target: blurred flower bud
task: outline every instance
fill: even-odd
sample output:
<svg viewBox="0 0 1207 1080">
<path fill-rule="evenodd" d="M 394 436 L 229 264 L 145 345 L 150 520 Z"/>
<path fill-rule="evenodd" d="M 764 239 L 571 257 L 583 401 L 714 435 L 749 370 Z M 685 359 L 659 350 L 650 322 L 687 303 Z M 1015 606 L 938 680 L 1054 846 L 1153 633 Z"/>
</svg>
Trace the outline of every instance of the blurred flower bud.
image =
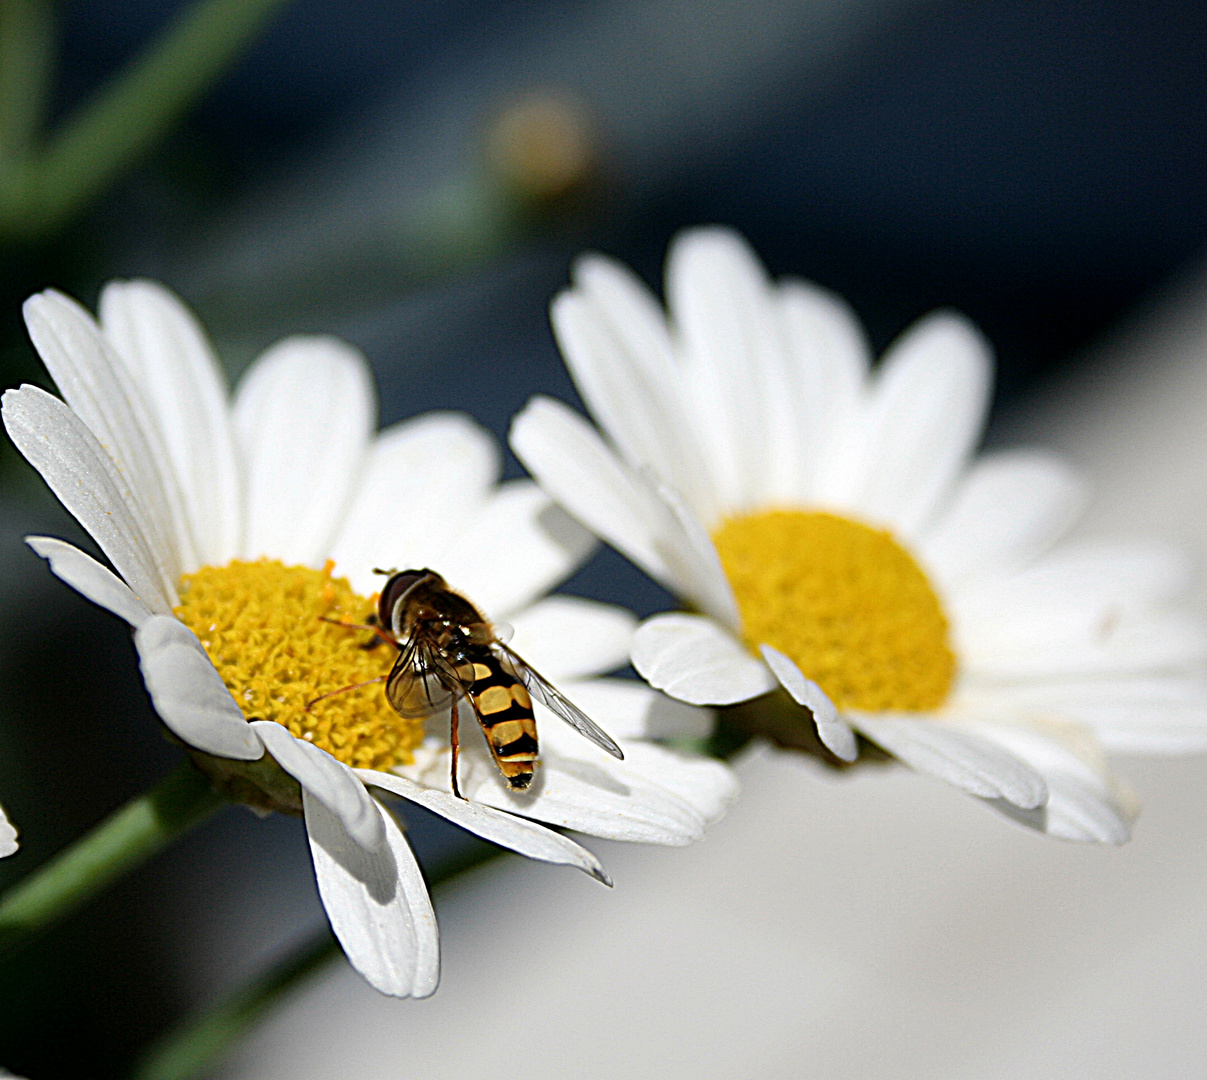
<svg viewBox="0 0 1207 1080">
<path fill-rule="evenodd" d="M 525 202 L 544 204 L 559 202 L 585 188 L 595 177 L 599 162 L 599 137 L 595 123 L 581 103 L 564 91 L 547 89 L 531 92 L 511 102 L 494 118 L 486 134 L 485 149 L 488 168 L 506 188 Z"/>
</svg>

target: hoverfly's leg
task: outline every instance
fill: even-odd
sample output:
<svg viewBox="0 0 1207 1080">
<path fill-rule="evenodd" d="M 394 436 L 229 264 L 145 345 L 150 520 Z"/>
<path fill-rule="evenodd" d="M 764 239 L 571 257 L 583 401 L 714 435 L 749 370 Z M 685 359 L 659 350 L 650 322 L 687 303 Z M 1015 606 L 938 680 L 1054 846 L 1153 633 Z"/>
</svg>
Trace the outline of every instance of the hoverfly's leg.
<svg viewBox="0 0 1207 1080">
<path fill-rule="evenodd" d="M 321 701 L 343 693 L 386 681 L 388 677 L 388 673 L 370 680 L 346 686 L 320 696 L 307 702 L 303 710 L 309 712 L 314 705 Z"/>
<path fill-rule="evenodd" d="M 454 694 L 451 701 L 450 736 L 451 758 L 451 785 L 453 793 L 458 798 L 465 799 L 460 790 L 458 778 L 459 756 L 459 697 Z"/>
<path fill-rule="evenodd" d="M 360 647 L 368 649 L 376 648 L 382 642 L 398 647 L 398 643 L 394 637 L 382 629 L 379 625 L 348 622 L 323 616 L 319 616 L 320 621 L 345 628 L 368 631 L 375 635 L 376 640 Z"/>
</svg>

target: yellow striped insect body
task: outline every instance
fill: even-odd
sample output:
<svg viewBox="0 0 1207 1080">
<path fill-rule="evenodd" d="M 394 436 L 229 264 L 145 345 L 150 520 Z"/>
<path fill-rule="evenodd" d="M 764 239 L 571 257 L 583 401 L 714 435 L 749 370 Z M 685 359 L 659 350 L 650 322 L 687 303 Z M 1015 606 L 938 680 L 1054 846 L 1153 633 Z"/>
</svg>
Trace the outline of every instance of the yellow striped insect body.
<svg viewBox="0 0 1207 1080">
<path fill-rule="evenodd" d="M 451 718 L 452 788 L 460 796 L 457 773 L 459 749 L 458 703 L 468 699 L 482 728 L 493 759 L 511 788 L 522 792 L 531 785 L 538 762 L 539 746 L 532 701 L 534 697 L 575 730 L 618 759 L 624 758 L 616 743 L 568 699 L 499 639 L 489 621 L 467 599 L 456 592 L 436 572 L 425 569 L 392 573 L 381 592 L 376 620 L 384 635 L 400 650 L 386 681 L 386 698 L 403 717 L 426 718 L 448 708 Z"/>
</svg>

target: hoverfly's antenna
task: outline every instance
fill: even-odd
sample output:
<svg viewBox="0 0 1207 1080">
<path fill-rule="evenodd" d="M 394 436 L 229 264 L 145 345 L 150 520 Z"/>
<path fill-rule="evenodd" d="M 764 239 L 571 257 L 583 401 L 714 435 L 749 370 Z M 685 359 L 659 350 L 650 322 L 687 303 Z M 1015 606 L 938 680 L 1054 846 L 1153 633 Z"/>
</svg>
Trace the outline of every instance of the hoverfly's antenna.
<svg viewBox="0 0 1207 1080">
<path fill-rule="evenodd" d="M 328 693 L 319 696 L 307 702 L 304 708 L 304 712 L 310 712 L 313 706 L 322 701 L 335 696 L 351 691 L 386 681 L 389 673 L 363 682 L 349 685 Z"/>
<path fill-rule="evenodd" d="M 374 567 L 372 573 L 377 575 L 389 577 L 394 575 L 400 572 L 395 568 L 393 568 L 388 570 Z"/>
</svg>

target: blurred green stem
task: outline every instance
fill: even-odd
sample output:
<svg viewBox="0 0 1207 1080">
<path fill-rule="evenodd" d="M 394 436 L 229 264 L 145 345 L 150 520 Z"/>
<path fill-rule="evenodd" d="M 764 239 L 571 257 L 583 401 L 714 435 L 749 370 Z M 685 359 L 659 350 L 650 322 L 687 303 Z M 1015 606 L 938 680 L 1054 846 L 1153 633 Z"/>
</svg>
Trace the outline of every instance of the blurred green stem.
<svg viewBox="0 0 1207 1080">
<path fill-rule="evenodd" d="M 13 43 L 4 42 L 0 71 L 0 115 L 11 124 L 9 132 L 0 132 L 0 153 L 11 166 L 0 170 L 0 231 L 32 240 L 60 228 L 161 138 L 232 63 L 285 0 L 196 0 L 141 54 L 91 96 L 48 142 L 44 150 L 32 147 L 49 60 L 49 23 L 40 0 L 0 0 L 0 33 L 6 32 Z M 37 35 L 31 28 L 42 17 L 42 53 L 21 46 L 20 35 L 32 41 Z"/>
<path fill-rule="evenodd" d="M 5 183 L 17 181 L 15 176 L 34 150 L 37 133 L 42 121 L 51 67 L 53 39 L 53 15 L 49 0 L 0 0 L 0 176 Z"/>
<path fill-rule="evenodd" d="M 153 1044 L 131 1074 L 131 1080 L 187 1080 L 202 1075 L 224 1057 L 251 1026 L 308 976 L 343 954 L 329 929 L 325 928 L 285 956 L 269 970 L 233 992 L 216 1004 L 187 1017 Z M 446 884 L 455 877 L 503 853 L 500 849 L 484 842 L 474 843 L 460 858 L 443 863 L 429 877 L 430 887 Z"/>
<path fill-rule="evenodd" d="M 227 802 L 212 790 L 208 780 L 187 761 L 154 788 L 126 803 L 92 830 L 8 890 L 0 899 L 0 953 L 6 952 L 65 917 L 119 877 L 137 867 L 183 833 L 204 820 Z"/>
</svg>

